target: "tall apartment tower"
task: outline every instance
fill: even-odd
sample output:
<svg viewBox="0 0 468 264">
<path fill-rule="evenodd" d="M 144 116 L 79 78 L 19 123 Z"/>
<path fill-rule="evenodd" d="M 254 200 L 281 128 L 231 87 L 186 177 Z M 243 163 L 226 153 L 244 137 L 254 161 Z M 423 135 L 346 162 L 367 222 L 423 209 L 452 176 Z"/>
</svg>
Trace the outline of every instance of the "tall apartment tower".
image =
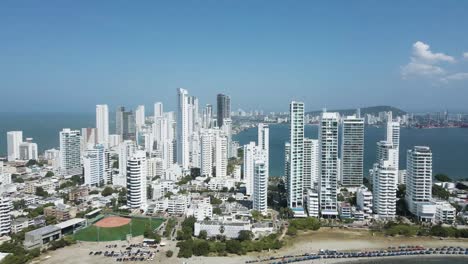
<svg viewBox="0 0 468 264">
<path fill-rule="evenodd" d="M 213 108 L 211 104 L 207 104 L 203 110 L 202 117 L 202 127 L 207 129 L 212 128 L 213 118 Z"/>
<path fill-rule="evenodd" d="M 120 135 L 123 141 L 124 140 L 135 140 L 136 138 L 136 134 L 135 125 L 136 125 L 134 112 L 130 111 L 126 111 L 124 107 L 120 107 L 117 109 L 116 116 L 116 134 Z"/>
<path fill-rule="evenodd" d="M 20 155 L 19 159 L 22 160 L 38 160 L 38 148 L 37 143 L 34 143 L 32 138 L 26 138 L 26 141 L 21 143 L 19 146 L 19 151 Z"/>
<path fill-rule="evenodd" d="M 410 212 L 415 215 L 421 215 L 418 211 L 418 204 L 430 202 L 432 198 L 432 153 L 429 147 L 423 146 L 416 146 L 412 149 L 407 151 L 407 172 L 406 183 L 407 187 L 406 194 L 406 199 Z"/>
<path fill-rule="evenodd" d="M 96 131 L 97 135 L 96 142 L 103 145 L 107 147 L 108 146 L 109 138 L 109 115 L 108 106 L 106 105 L 96 105 Z"/>
<path fill-rule="evenodd" d="M 268 170 L 269 168 L 269 126 L 266 124 L 261 123 L 259 124 L 258 125 L 258 147 L 265 152 L 266 158 L 267 156 L 266 162 L 266 166 Z"/>
<path fill-rule="evenodd" d="M 303 175 L 304 129 L 304 103 L 294 101 L 290 103 L 290 133 L 289 168 L 287 183 L 287 195 L 288 207 L 294 211 L 295 215 L 304 214 L 303 201 Z"/>
<path fill-rule="evenodd" d="M 387 117 L 386 133 L 387 137 L 386 136 L 386 141 L 392 144 L 393 147 L 397 150 L 396 155 L 394 160 L 396 168 L 399 169 L 399 154 L 400 134 L 400 126 L 399 122 L 395 121 L 393 121 L 392 116 L 392 112 L 388 112 Z"/>
<path fill-rule="evenodd" d="M 118 151 L 119 159 L 119 174 L 124 177 L 127 173 L 127 163 L 130 157 L 132 157 L 136 151 L 136 147 L 135 142 L 128 140 L 127 140 L 120 143 Z"/>
<path fill-rule="evenodd" d="M 72 176 L 77 175 L 82 173 L 81 158 L 81 134 L 79 130 L 72 130 L 68 128 L 64 128 L 59 134 L 60 142 L 60 171 L 63 176 Z"/>
<path fill-rule="evenodd" d="M 219 127 L 220 127 L 224 124 L 223 120 L 226 118 L 231 118 L 231 106 L 230 97 L 227 95 L 222 94 L 218 94 L 217 97 L 217 122 Z"/>
<path fill-rule="evenodd" d="M 267 164 L 265 160 L 259 157 L 253 161 L 254 178 L 253 185 L 253 209 L 265 214 L 267 213 L 267 201 L 268 185 Z"/>
<path fill-rule="evenodd" d="M 361 186 L 363 183 L 363 170 L 364 148 L 364 119 L 353 116 L 348 116 L 343 119 L 342 124 L 341 164 L 341 182 L 343 186 Z"/>
<path fill-rule="evenodd" d="M 6 197 L 1 197 L 0 195 L 0 236 L 7 235 L 10 233 L 11 229 L 11 217 L 10 213 L 13 208 L 12 202 L 11 202 L 10 198 Z"/>
<path fill-rule="evenodd" d="M 189 98 L 188 91 L 179 87 L 178 91 L 177 116 L 177 149 L 176 153 L 177 157 L 177 163 L 181 166 L 183 170 L 188 170 L 189 168 L 190 159 L 189 155 L 190 151 L 189 142 L 190 130 L 189 102 Z"/>
<path fill-rule="evenodd" d="M 212 144 L 213 140 L 213 134 L 208 130 L 207 130 L 202 133 L 201 138 L 201 172 L 200 170 L 201 176 L 211 177 L 213 172 L 213 148 Z"/>
<path fill-rule="evenodd" d="M 254 172 L 253 161 L 255 156 L 256 148 L 255 142 L 250 142 L 250 143 L 243 146 L 243 154 L 244 152 L 243 159 L 243 179 L 246 185 L 246 194 L 248 195 L 252 195 L 253 193 L 253 182 Z"/>
<path fill-rule="evenodd" d="M 135 111 L 135 123 L 137 128 L 141 128 L 144 124 L 145 126 L 145 106 L 143 105 L 138 105 Z"/>
<path fill-rule="evenodd" d="M 309 188 L 314 189 L 318 182 L 319 168 L 319 143 L 317 139 L 304 138 L 304 149 L 303 182 L 303 189 L 305 194 Z"/>
<path fill-rule="evenodd" d="M 8 161 L 13 161 L 19 159 L 20 157 L 19 147 L 23 140 L 23 132 L 21 131 L 11 131 L 7 132 L 7 141 L 8 157 Z"/>
<path fill-rule="evenodd" d="M 332 217 L 338 215 L 337 206 L 337 200 L 338 162 L 338 130 L 339 114 L 337 113 L 324 112 L 321 116 L 319 131 L 319 156 L 321 159 L 319 169 L 319 181 L 318 185 L 319 193 L 319 203 L 322 216 L 327 217 Z"/>
<path fill-rule="evenodd" d="M 127 162 L 127 206 L 133 209 L 145 209 L 147 200 L 147 188 L 146 184 L 147 178 L 147 164 L 146 153 L 143 151 L 137 151 Z"/>
<path fill-rule="evenodd" d="M 100 186 L 104 184 L 109 184 L 110 175 L 109 153 L 103 145 L 97 145 L 92 148 L 87 150 L 83 157 L 84 177 L 84 184 L 91 186 Z"/>
<path fill-rule="evenodd" d="M 159 118 L 163 117 L 163 112 L 164 114 L 163 107 L 163 103 L 161 102 L 156 102 L 154 105 L 154 119 L 155 121 L 158 117 Z"/>
<path fill-rule="evenodd" d="M 396 214 L 396 188 L 398 176 L 398 170 L 395 166 L 395 158 L 398 156 L 394 153 L 398 151 L 398 150 L 394 148 L 388 148 L 388 155 L 384 158 L 380 159 L 378 163 L 374 165 L 374 168 L 372 173 L 373 181 L 373 209 L 380 219 L 393 219 Z"/>
<path fill-rule="evenodd" d="M 227 162 L 228 156 L 227 137 L 221 133 L 218 133 L 216 136 L 215 149 L 216 153 L 215 157 L 216 157 L 215 163 L 216 169 L 216 177 L 219 178 L 226 178 L 227 176 Z"/>
</svg>

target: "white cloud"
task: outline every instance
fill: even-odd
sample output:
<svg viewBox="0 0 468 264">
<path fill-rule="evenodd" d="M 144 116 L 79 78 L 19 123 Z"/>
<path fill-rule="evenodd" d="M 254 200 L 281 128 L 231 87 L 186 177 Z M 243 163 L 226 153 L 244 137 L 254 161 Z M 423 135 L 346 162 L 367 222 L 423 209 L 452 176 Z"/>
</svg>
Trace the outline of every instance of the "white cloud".
<svg viewBox="0 0 468 264">
<path fill-rule="evenodd" d="M 447 55 L 443 53 L 436 53 L 432 52 L 429 45 L 420 41 L 416 41 L 413 45 L 412 55 L 408 64 L 401 67 L 401 71 L 402 77 L 406 79 L 411 76 L 434 77 L 440 77 L 441 75 L 445 75 L 446 71 L 438 64 L 445 62 L 454 63 L 455 59 L 451 56 Z"/>
<path fill-rule="evenodd" d="M 438 76 L 443 74 L 446 72 L 441 67 L 434 65 L 427 64 L 415 62 L 414 60 L 401 68 L 401 72 L 403 77 L 406 78 L 409 76 L 413 75 L 430 76 Z"/>
<path fill-rule="evenodd" d="M 463 54 L 463 58 L 466 59 L 468 59 L 468 52 L 464 52 Z"/>
<path fill-rule="evenodd" d="M 460 72 L 458 73 L 452 74 L 445 76 L 447 77 L 442 78 L 443 81 L 455 81 L 464 80 L 468 80 L 468 72 Z"/>
<path fill-rule="evenodd" d="M 430 64 L 434 64 L 440 62 L 455 62 L 455 59 L 451 56 L 447 55 L 443 53 L 434 53 L 430 50 L 430 46 L 420 41 L 417 41 L 417 42 L 413 44 L 413 55 L 412 60 L 421 61 L 423 61 Z"/>
</svg>

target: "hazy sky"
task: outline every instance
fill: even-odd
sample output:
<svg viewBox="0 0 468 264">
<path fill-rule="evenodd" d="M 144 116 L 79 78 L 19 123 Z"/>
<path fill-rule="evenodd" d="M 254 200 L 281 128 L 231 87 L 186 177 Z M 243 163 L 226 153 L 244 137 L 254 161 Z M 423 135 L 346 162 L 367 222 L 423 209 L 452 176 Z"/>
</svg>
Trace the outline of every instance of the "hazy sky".
<svg viewBox="0 0 468 264">
<path fill-rule="evenodd" d="M 290 100 L 305 101 L 307 110 L 387 104 L 410 110 L 439 109 L 443 108 L 468 110 L 468 1 L 388 1 L 386 5 L 379 1 L 260 1 L 253 0 L 211 1 L 58 1 L 3 1 L 0 6 L 0 111 L 16 112 L 39 111 L 94 111 L 95 104 L 108 103 L 112 110 L 118 105 L 133 107 L 144 103 L 152 114 L 153 102 L 163 101 L 168 108 L 173 108 L 176 101 L 176 87 L 185 87 L 191 94 L 199 97 L 202 104 L 215 102 L 216 93 L 222 92 L 231 95 L 232 108 L 276 110 L 286 111 Z"/>
</svg>

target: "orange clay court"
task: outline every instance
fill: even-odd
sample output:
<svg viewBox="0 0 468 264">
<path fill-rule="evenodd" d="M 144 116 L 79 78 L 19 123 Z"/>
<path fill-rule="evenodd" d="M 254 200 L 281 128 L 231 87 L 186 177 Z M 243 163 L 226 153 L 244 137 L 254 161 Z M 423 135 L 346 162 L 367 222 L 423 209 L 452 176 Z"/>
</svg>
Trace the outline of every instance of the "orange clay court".
<svg viewBox="0 0 468 264">
<path fill-rule="evenodd" d="M 131 220 L 130 218 L 126 218 L 122 217 L 112 216 L 113 217 L 108 217 L 101 220 L 95 223 L 94 225 L 99 227 L 108 228 L 113 227 L 117 227 L 129 224 Z"/>
</svg>

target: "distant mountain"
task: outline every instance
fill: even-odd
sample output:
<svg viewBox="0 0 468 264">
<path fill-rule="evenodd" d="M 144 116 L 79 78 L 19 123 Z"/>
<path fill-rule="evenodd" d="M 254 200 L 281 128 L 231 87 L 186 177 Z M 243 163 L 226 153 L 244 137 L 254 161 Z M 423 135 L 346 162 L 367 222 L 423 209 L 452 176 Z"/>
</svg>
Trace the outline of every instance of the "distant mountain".
<svg viewBox="0 0 468 264">
<path fill-rule="evenodd" d="M 390 106 L 370 106 L 372 107 L 367 107 L 361 108 L 361 116 L 368 114 L 376 115 L 380 112 L 385 112 L 392 111 L 392 115 L 395 116 L 401 116 L 407 113 L 403 110 Z M 337 112 L 341 114 L 339 115 L 351 115 L 356 113 L 356 109 L 341 109 L 335 110 L 327 109 L 328 112 Z M 323 110 L 319 110 L 315 111 L 308 112 L 305 114 L 315 115 L 319 115 L 322 111 Z"/>
</svg>

